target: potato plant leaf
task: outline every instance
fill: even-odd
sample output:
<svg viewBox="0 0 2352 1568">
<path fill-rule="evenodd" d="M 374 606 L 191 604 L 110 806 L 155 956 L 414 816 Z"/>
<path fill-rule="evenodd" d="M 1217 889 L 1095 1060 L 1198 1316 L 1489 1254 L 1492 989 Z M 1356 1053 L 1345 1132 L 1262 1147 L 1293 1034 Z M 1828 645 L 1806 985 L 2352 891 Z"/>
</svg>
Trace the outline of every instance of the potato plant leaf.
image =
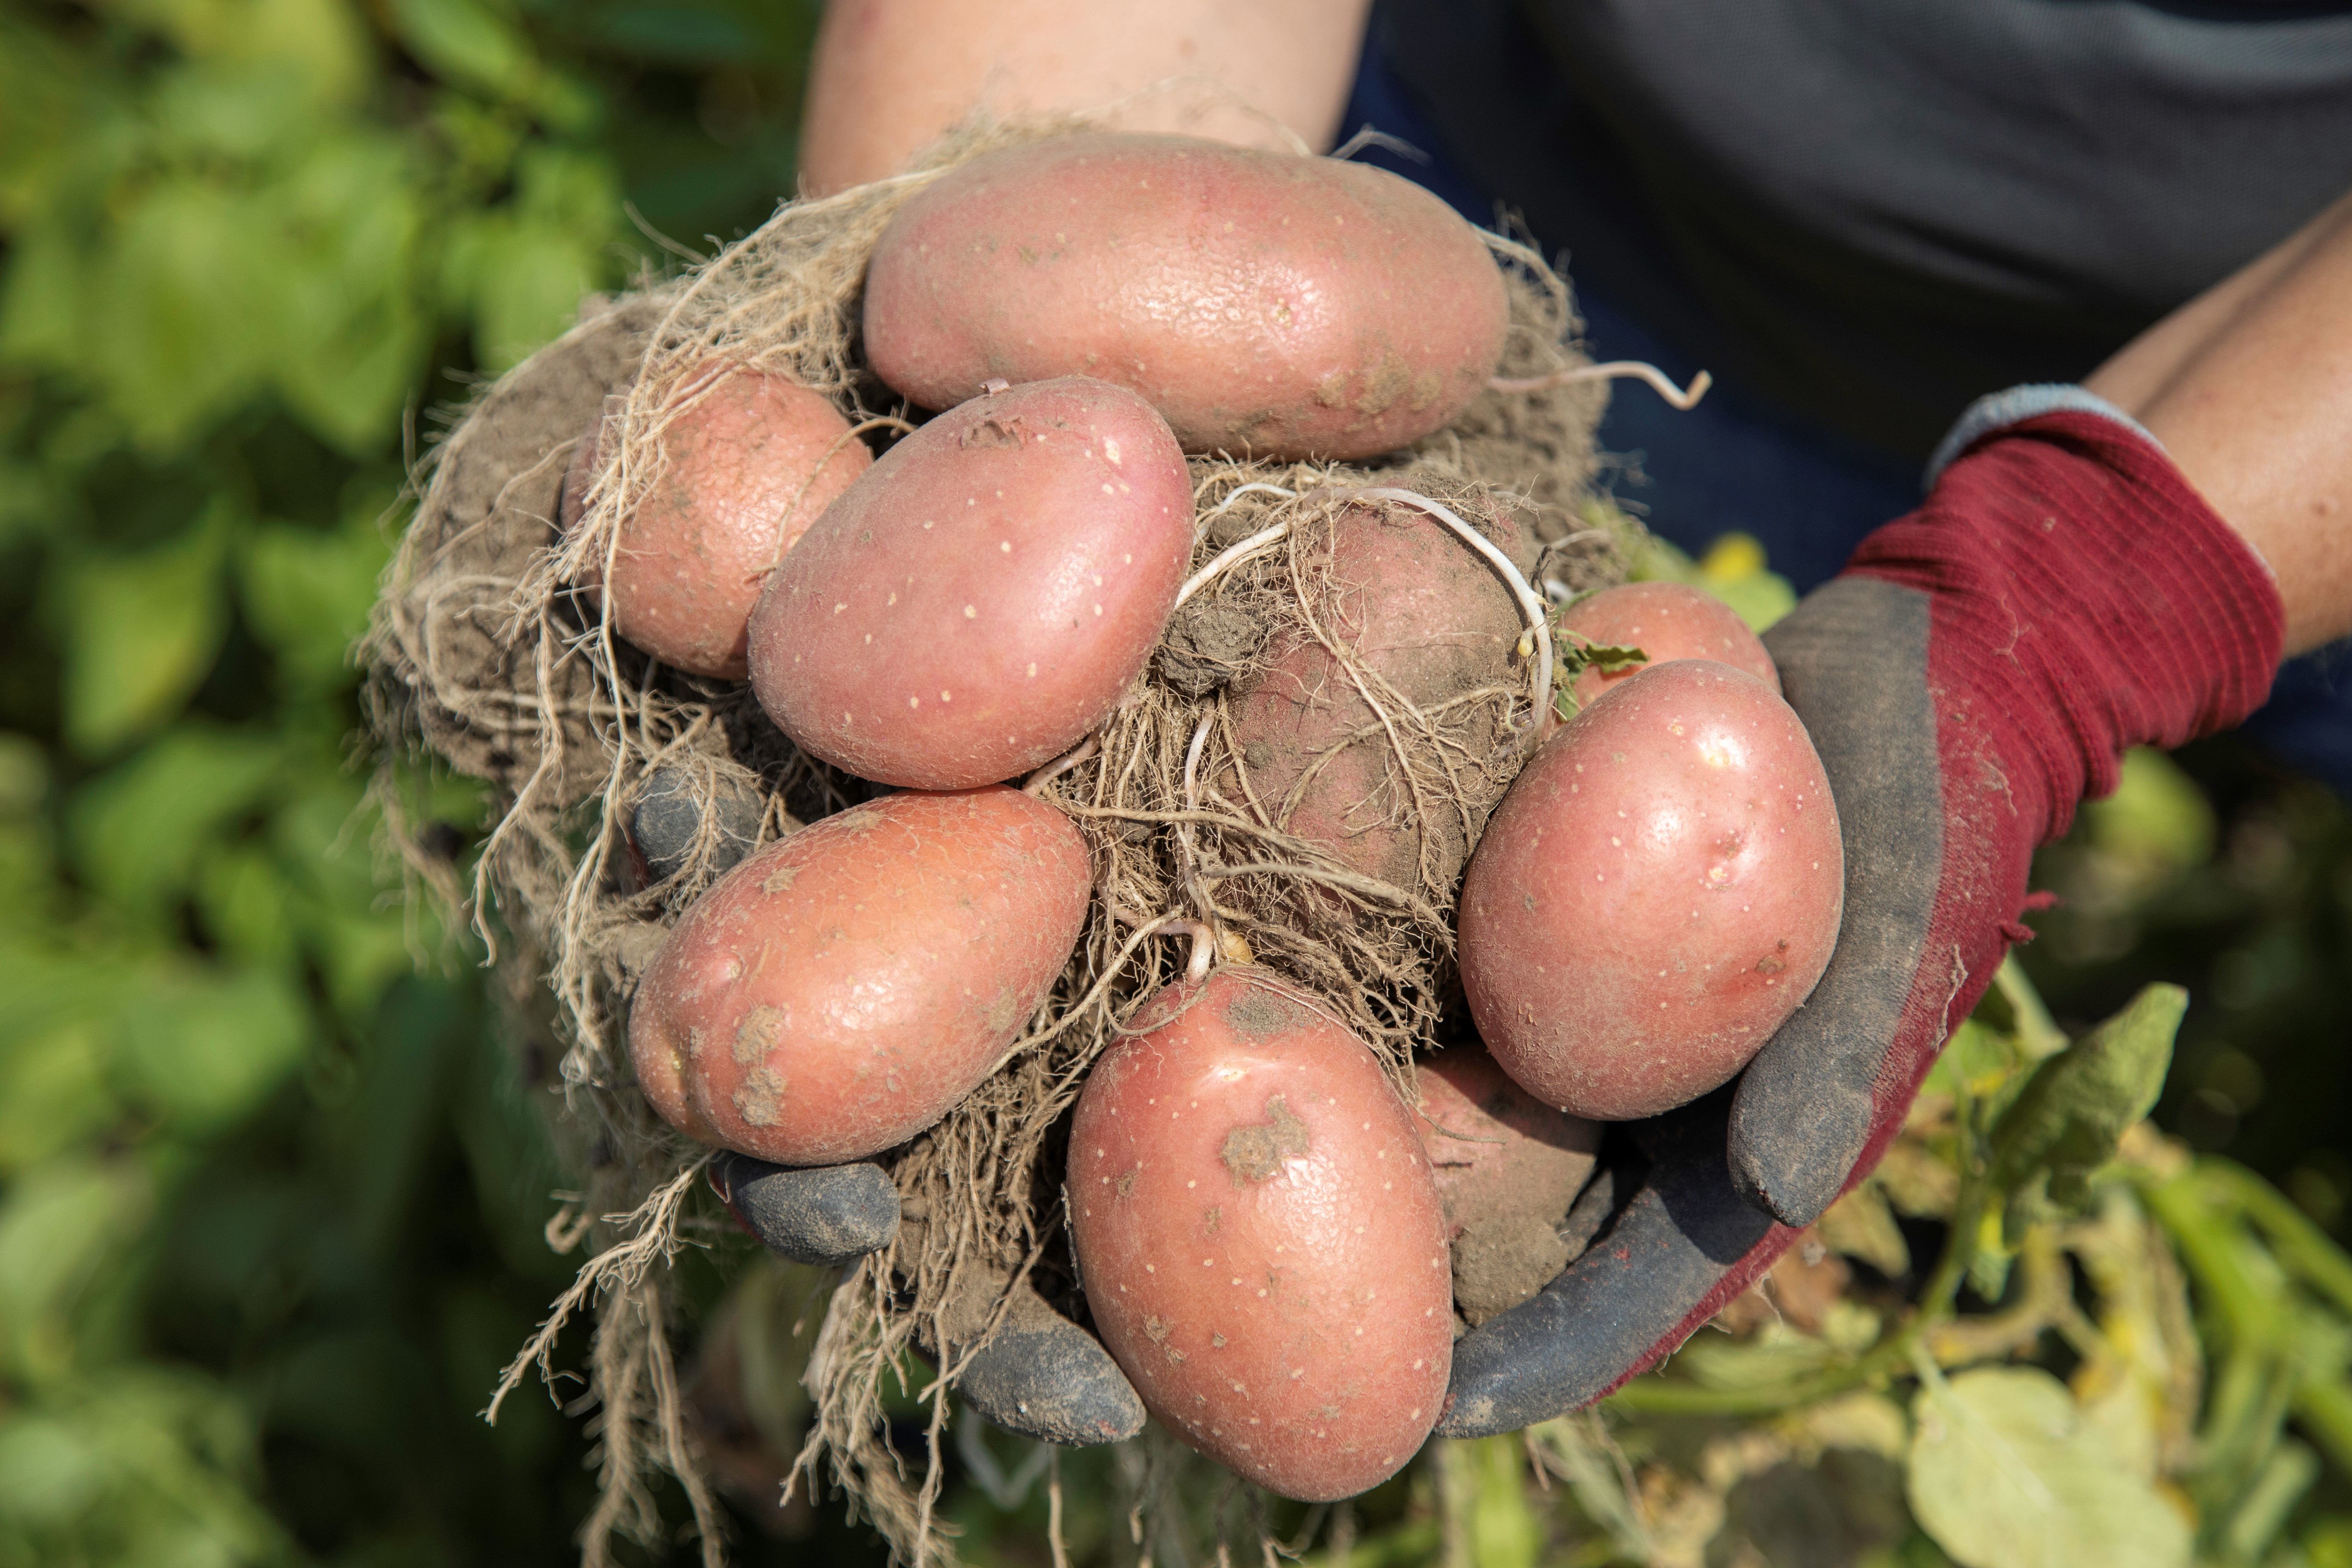
<svg viewBox="0 0 2352 1568">
<path fill-rule="evenodd" d="M 1913 1404 L 1914 1435 L 1906 1491 L 1915 1518 L 1960 1568 L 2180 1568 L 2189 1561 L 2190 1531 L 2181 1517 L 2116 1455 L 2099 1428 L 2085 1422 L 2063 1384 L 2037 1367 L 1985 1367 L 1947 1380 L 1928 1374 Z"/>
<path fill-rule="evenodd" d="M 2057 1212 L 2080 1213 L 2087 1204 L 2089 1174 L 2112 1158 L 2123 1131 L 2151 1110 L 2161 1089 L 2188 998 L 2185 990 L 2167 984 L 2147 986 L 2126 1008 L 2070 1047 L 2042 1063 L 1993 1125 L 1993 1182 L 2011 1195 L 2006 1229 L 2012 1240 L 2026 1226 Z"/>
<path fill-rule="evenodd" d="M 1639 667 L 1649 660 L 1645 651 L 1637 647 L 1591 643 L 1555 626 L 1560 634 L 1555 640 L 1553 678 L 1557 707 L 1563 717 L 1573 715 L 1579 706 L 1570 692 L 1577 679 L 1588 668 L 1597 668 L 1605 675 L 1617 674 Z"/>
</svg>

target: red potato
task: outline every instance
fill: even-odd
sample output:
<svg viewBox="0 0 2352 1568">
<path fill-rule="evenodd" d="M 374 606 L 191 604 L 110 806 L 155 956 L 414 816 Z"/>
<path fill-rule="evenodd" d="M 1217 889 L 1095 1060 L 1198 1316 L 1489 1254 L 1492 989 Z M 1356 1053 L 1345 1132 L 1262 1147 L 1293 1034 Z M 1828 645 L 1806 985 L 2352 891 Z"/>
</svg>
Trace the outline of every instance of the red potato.
<svg viewBox="0 0 2352 1568">
<path fill-rule="evenodd" d="M 1756 634 L 1738 614 L 1720 600 L 1687 584 L 1661 582 L 1628 583 L 1591 594 L 1572 603 L 1558 618 L 1561 627 L 1593 644 L 1642 648 L 1648 667 L 1683 658 L 1707 658 L 1739 668 L 1767 683 L 1776 694 L 1780 689 L 1777 668 Z M 1570 692 L 1579 706 L 1586 706 L 1645 665 L 1637 665 L 1611 674 L 1592 666 L 1580 672 Z"/>
<path fill-rule="evenodd" d="M 804 1166 L 859 1159 L 896 1145 L 932 1124 L 982 1080 L 1066 965 L 1082 923 L 1091 881 L 1086 844 L 1066 816 L 1016 790 L 995 786 L 951 794 L 898 793 L 824 819 L 758 851 L 703 894 L 668 937 L 644 978 L 632 1007 L 628 1038 L 638 1083 L 659 1115 L 688 1136 L 774 1163 Z"/>
<path fill-rule="evenodd" d="M 1080 373 L 1133 387 L 1159 406 L 1187 449 L 1291 458 L 1360 458 L 1406 445 L 1446 425 L 1486 386 L 1503 349 L 1508 311 L 1499 270 L 1477 232 L 1421 186 L 1375 168 L 1169 136 L 1087 133 L 1027 143 L 974 158 L 908 198 L 882 236 L 869 268 L 864 310 L 865 345 L 877 375 L 923 406 L 949 407 L 994 376 L 1016 382 Z"/>
<path fill-rule="evenodd" d="M 1306 1501 L 1349 1497 L 1388 1479 L 1417 1451 L 1440 1413 L 1452 1357 L 1449 1261 L 1440 1205 L 1412 1121 L 1366 1046 L 1265 971 L 1234 966 L 1157 995 L 1090 1073 L 1075 1115 L 1067 1171 L 1073 1243 L 1097 1331 L 1153 1414 L 1188 1443 L 1259 1485 Z"/>
<path fill-rule="evenodd" d="M 1474 1221 L 1526 1216 L 1554 1225 L 1565 1215 L 1593 1170 L 1601 1134 L 1599 1124 L 1563 1113 L 1538 1100 L 1512 1080 L 1482 1046 L 1468 1044 L 1451 1047 L 1418 1063 L 1422 1137 L 1452 1237 Z"/>
<path fill-rule="evenodd" d="M 812 527 L 773 575 L 750 621 L 751 683 L 768 714 L 803 748 L 863 778 L 921 789 L 952 789 L 1009 778 L 1066 752 L 1108 714 L 1146 661 L 1171 613 L 1192 546 L 1192 491 L 1183 459 L 1163 421 L 1133 392 L 1074 376 L 976 398 L 933 420 L 889 451 Z"/>
<path fill-rule="evenodd" d="M 1524 626 L 1511 594 L 1490 566 L 1444 526 L 1416 510 L 1361 507 L 1342 513 L 1333 536 L 1331 575 L 1343 588 L 1327 630 L 1378 677 L 1425 710 L 1487 687 L 1506 693 L 1526 683 L 1513 651 Z M 1359 870 L 1408 890 L 1418 888 L 1423 843 L 1405 825 L 1412 804 L 1380 720 L 1339 661 L 1320 642 L 1302 637 L 1273 651 L 1267 669 L 1238 698 L 1233 726 L 1255 795 L 1282 826 Z M 1465 821 L 1450 799 L 1436 799 L 1427 817 L 1429 863 L 1437 884 L 1450 888 L 1462 870 L 1480 824 Z M 1499 740 L 1496 723 L 1473 721 L 1463 735 L 1474 767 Z M 1519 538 L 1508 517 L 1484 518 L 1507 552 L 1516 552 Z M 1508 695 L 1497 695 L 1476 714 L 1456 709 L 1454 720 L 1497 717 L 1507 711 Z"/>
<path fill-rule="evenodd" d="M 1820 761 L 1793 710 L 1758 679 L 1711 660 L 1683 659 L 1638 671 L 1570 721 L 1521 773 L 1491 820 L 1465 879 L 1458 921 L 1463 984 L 1480 1034 L 1505 1071 L 1544 1102 L 1601 1121 L 1645 1117 L 1685 1102 L 1730 1079 L 1813 989 L 1836 941 L 1842 908 L 1843 856 L 1837 815 Z"/>
<path fill-rule="evenodd" d="M 782 376 L 712 364 L 695 372 L 696 382 L 724 376 L 669 424 L 661 439 L 666 463 L 655 485 L 624 520 L 610 587 L 614 628 L 627 641 L 673 667 L 698 675 L 739 680 L 747 677 L 746 624 L 772 567 L 831 502 L 872 464 L 872 456 L 828 399 Z M 588 489 L 608 461 L 613 421 L 600 413 L 578 441 L 562 493 L 562 527 L 576 525 Z M 600 568 L 583 576 L 583 586 L 602 590 Z"/>
<path fill-rule="evenodd" d="M 1526 1300 L 1549 1282 L 1574 1256 L 1559 1228 L 1595 1166 L 1601 1127 L 1543 1105 L 1508 1078 L 1484 1047 L 1475 1043 L 1451 1047 L 1419 1064 L 1421 1132 L 1448 1222 L 1454 1308 L 1473 1328 Z"/>
</svg>

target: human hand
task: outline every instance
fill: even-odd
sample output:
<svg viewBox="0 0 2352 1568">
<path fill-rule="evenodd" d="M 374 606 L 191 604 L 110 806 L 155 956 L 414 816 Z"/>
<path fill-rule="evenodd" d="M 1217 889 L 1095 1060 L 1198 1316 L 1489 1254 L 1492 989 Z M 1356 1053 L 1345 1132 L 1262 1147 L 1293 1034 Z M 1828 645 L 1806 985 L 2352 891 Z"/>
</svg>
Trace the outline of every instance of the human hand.
<svg viewBox="0 0 2352 1568">
<path fill-rule="evenodd" d="M 2121 751 L 2137 743 L 2175 744 L 2234 723 L 2262 701 L 2281 653 L 2280 597 L 2263 561 L 2207 507 L 2146 432 L 2078 387 L 2032 387 L 1983 401 L 1956 427 L 1927 504 L 1864 542 L 1844 575 L 1811 595 L 1767 637 L 1786 691 L 1820 752 L 1840 813 L 1848 882 L 1839 946 L 1817 989 L 1733 1085 L 1666 1116 L 1619 1129 L 1620 1210 L 1612 1228 L 1540 1294 L 1459 1342 L 1443 1433 L 1462 1437 L 1511 1430 L 1591 1402 L 1657 1363 L 1753 1280 L 1837 1195 L 1875 1165 L 1942 1043 L 1981 994 L 2008 944 L 2031 935 L 2020 922 L 2032 849 L 2064 832 L 2079 800 L 2112 789 Z"/>
</svg>

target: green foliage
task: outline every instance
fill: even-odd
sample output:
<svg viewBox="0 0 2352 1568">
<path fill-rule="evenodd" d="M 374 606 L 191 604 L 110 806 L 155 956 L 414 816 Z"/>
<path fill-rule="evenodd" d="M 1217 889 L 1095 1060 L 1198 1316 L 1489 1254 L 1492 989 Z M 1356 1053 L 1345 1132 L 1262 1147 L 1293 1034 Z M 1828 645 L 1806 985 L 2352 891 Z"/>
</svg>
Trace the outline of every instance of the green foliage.
<svg viewBox="0 0 2352 1568">
<path fill-rule="evenodd" d="M 1703 589 L 1729 605 L 1759 634 L 1766 630 L 1796 605 L 1796 594 L 1788 580 L 1769 570 L 1763 548 L 1752 536 L 1737 532 L 1722 535 L 1696 561 L 1666 540 L 1644 535 L 1634 555 L 1631 574 L 1633 580 L 1681 582 Z"/>
<path fill-rule="evenodd" d="M 1912 1407 L 1914 1432 L 1906 1493 L 1919 1523 L 1961 1568 L 2182 1568 L 2190 1559 L 2190 1531 L 2146 1479 L 2137 1474 L 2102 1428 L 2087 1421 L 2066 1385 L 2035 1367 L 1981 1367 L 1947 1381 L 1927 1363 Z"/>
<path fill-rule="evenodd" d="M 790 130 L 813 9 L 709 0 L 654 17 L 628 6 L 520 7 L 482 0 L 100 0 L 0 8 L 0 1564 L 564 1562 L 593 1493 L 583 1432 L 543 1402 L 521 1401 L 494 1432 L 475 1413 L 565 1270 L 541 1237 L 555 1169 L 534 1084 L 502 1048 L 464 941 L 378 864 L 378 810 L 351 763 L 359 716 L 352 657 L 391 550 L 421 410 L 502 369 L 570 323 L 583 292 L 621 285 L 641 265 L 625 204 L 727 230 L 757 221 L 790 183 Z M 698 81 L 732 93 L 736 138 L 763 154 L 719 199 L 671 199 L 679 168 L 726 152 L 694 123 Z M 404 813 L 462 863 L 486 803 L 469 784 L 421 768 L 403 784 Z M 612 54 L 631 26 L 690 41 L 683 58 L 652 68 Z"/>
<path fill-rule="evenodd" d="M 2187 993 L 2175 985 L 2152 985 L 2142 992 L 2125 1011 L 2038 1066 L 1991 1126 L 1991 1182 L 2009 1195 L 2008 1227 L 2012 1242 L 2029 1225 L 2087 1208 L 2090 1174 L 2114 1157 L 2122 1134 L 2154 1107 L 2170 1063 L 2173 1042 L 2187 1007 Z"/>
</svg>

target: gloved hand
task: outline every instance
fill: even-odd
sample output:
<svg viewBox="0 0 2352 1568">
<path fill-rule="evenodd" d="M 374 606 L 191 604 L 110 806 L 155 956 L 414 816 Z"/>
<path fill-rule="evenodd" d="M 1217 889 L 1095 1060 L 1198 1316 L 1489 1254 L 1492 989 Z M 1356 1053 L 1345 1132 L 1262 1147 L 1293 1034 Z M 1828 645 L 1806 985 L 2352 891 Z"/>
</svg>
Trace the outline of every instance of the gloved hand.
<svg viewBox="0 0 2352 1568">
<path fill-rule="evenodd" d="M 2268 568 L 2194 492 L 2145 431 L 2080 387 L 2029 387 L 1985 400 L 1962 419 L 1931 468 L 1935 488 L 1922 509 L 1871 536 L 1841 578 L 1813 594 L 1767 637 L 1787 693 L 1821 752 L 1839 808 L 1846 851 L 1846 903 L 1838 949 L 1817 990 L 1735 1084 L 1670 1114 L 1615 1130 L 1611 1165 L 1576 1211 L 1616 1207 L 1598 1240 L 1536 1298 L 1486 1322 L 1458 1342 L 1443 1435 L 1471 1437 L 1512 1430 L 1592 1402 L 1660 1360 L 1756 1279 L 1837 1195 L 1874 1167 L 1941 1045 L 1981 994 L 2020 925 L 2032 849 L 2063 833 L 2080 799 L 2112 789 L 2123 750 L 2137 743 L 2176 744 L 2234 723 L 2261 703 L 2281 655 L 2282 611 Z M 1044 1357 L 1007 1345 L 987 1380 L 1001 1407 L 1083 1396 L 1134 1398 L 1108 1357 Z"/>
<path fill-rule="evenodd" d="M 2282 652 L 2283 614 L 2269 568 L 2198 496 L 2145 430 L 2080 387 L 2023 387 L 1983 400 L 1961 420 L 1929 468 L 1934 486 L 1924 507 L 1866 539 L 1842 576 L 1811 595 L 1765 639 L 1827 770 L 1845 840 L 1846 895 L 1840 942 L 1819 987 L 1732 1086 L 1669 1115 L 1620 1129 L 1627 1197 L 1612 1228 L 1542 1292 L 1459 1342 L 1442 1433 L 1467 1437 L 1511 1430 L 1591 1403 L 1661 1360 L 1758 1277 L 1836 1196 L 1875 1166 L 1942 1044 L 1983 992 L 2008 945 L 2031 934 L 2020 923 L 2032 850 L 2064 832 L 2080 800 L 2112 790 L 2126 747 L 2175 744 L 2234 724 L 2262 702 Z"/>
<path fill-rule="evenodd" d="M 965 1358 L 956 1388 L 962 1400 L 992 1424 L 1013 1433 L 1064 1446 L 1087 1446 L 1130 1438 L 1141 1430 L 1146 1415 L 1139 1397 L 1100 1343 L 1078 1325 L 1057 1313 L 1029 1283 L 999 1274 L 976 1272 L 946 1310 L 947 1358 Z M 770 1164 L 736 1152 L 721 1152 L 709 1166 L 709 1184 L 740 1220 L 772 1250 L 794 1262 L 823 1266 L 843 1265 L 888 1244 L 901 1226 L 898 1196 L 887 1173 L 870 1162 L 803 1170 Z M 1005 1302 L 1002 1320 L 988 1332 L 1000 1301 Z"/>
</svg>

